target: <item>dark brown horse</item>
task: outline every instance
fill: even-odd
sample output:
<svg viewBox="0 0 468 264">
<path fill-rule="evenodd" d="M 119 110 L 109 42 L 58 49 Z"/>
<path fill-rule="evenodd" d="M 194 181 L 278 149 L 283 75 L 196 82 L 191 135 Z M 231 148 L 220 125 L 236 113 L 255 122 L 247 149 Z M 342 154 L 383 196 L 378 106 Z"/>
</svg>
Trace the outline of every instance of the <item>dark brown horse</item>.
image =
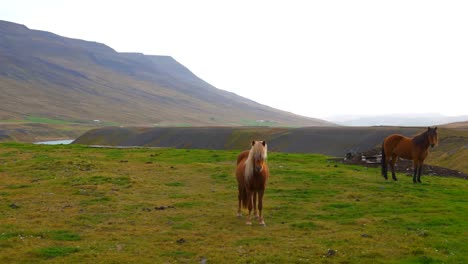
<svg viewBox="0 0 468 264">
<path fill-rule="evenodd" d="M 262 212 L 263 206 L 263 198 L 267 180 L 269 176 L 269 170 L 266 163 L 267 153 L 267 146 L 265 141 L 252 141 L 251 149 L 244 151 L 238 155 L 237 162 L 236 176 L 238 184 L 238 216 L 241 216 L 241 207 L 248 208 L 249 212 L 246 224 L 252 225 L 251 216 L 252 209 L 254 209 L 254 214 L 261 225 L 265 225 L 265 224 Z M 257 197 L 258 199 L 258 213 L 257 210 Z"/>
<path fill-rule="evenodd" d="M 420 178 L 421 176 L 423 163 L 428 154 L 428 150 L 429 146 L 433 147 L 438 142 L 437 127 L 433 128 L 428 127 L 426 131 L 412 138 L 408 138 L 398 134 L 394 134 L 386 137 L 382 145 L 382 159 L 381 163 L 382 167 L 382 174 L 386 180 L 387 178 L 387 166 L 390 161 L 391 172 L 393 180 L 397 181 L 394 166 L 398 157 L 414 161 L 413 162 L 413 183 L 421 182 Z"/>
</svg>

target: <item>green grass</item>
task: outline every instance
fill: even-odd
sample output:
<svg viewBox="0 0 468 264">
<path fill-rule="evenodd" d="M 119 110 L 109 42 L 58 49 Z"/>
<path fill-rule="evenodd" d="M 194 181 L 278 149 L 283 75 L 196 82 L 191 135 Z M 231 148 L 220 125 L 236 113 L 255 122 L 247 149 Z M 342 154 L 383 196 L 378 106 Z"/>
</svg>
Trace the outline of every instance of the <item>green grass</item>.
<svg viewBox="0 0 468 264">
<path fill-rule="evenodd" d="M 45 248 L 41 248 L 36 250 L 37 254 L 42 257 L 47 258 L 52 258 L 66 256 L 72 253 L 78 252 L 79 250 L 78 248 L 68 247 L 47 247 Z"/>
<path fill-rule="evenodd" d="M 11 123 L 14 122 L 35 123 L 45 124 L 56 125 L 63 125 L 78 124 L 82 124 L 91 123 L 90 121 L 76 120 L 52 119 L 52 118 L 36 116 L 27 116 L 22 120 L 6 120 L 0 121 L 1 122 L 7 122 Z M 102 121 L 98 123 L 101 126 L 118 126 L 121 124 L 117 122 L 107 121 Z"/>
<path fill-rule="evenodd" d="M 58 231 L 53 231 L 48 234 L 53 240 L 66 241 L 76 241 L 81 240 L 80 236 L 77 234 L 69 231 L 63 230 L 56 230 Z"/>
<path fill-rule="evenodd" d="M 13 119 L 8 120 L 2 119 L 4 120 L 0 119 L 0 123 L 20 123 L 27 122 L 27 120 Z"/>
<path fill-rule="evenodd" d="M 178 259 L 176 258 L 187 257 L 192 257 L 196 255 L 196 254 L 192 252 L 178 251 L 171 251 L 169 252 L 165 252 L 161 254 L 161 256 L 173 258 Z"/>
<path fill-rule="evenodd" d="M 24 119 L 28 122 L 35 123 L 50 124 L 54 124 L 61 125 L 73 123 L 74 122 L 64 120 L 56 119 L 51 119 L 46 117 L 32 116 L 28 116 Z"/>
<path fill-rule="evenodd" d="M 254 120 L 242 119 L 241 122 L 242 125 L 245 126 L 264 126 L 269 127 L 278 126 L 278 123 L 266 120 Z"/>
<path fill-rule="evenodd" d="M 18 234 L 17 233 L 7 232 L 5 233 L 0 233 L 0 241 L 2 240 L 6 240 L 10 238 L 18 236 Z"/>
<path fill-rule="evenodd" d="M 291 224 L 291 227 L 294 229 L 310 230 L 314 230 L 317 229 L 317 225 L 312 222 L 298 222 L 300 223 L 295 223 Z"/>
<path fill-rule="evenodd" d="M 104 126 L 119 126 L 122 124 L 118 122 L 108 121 L 100 121 L 102 122 L 98 124 Z"/>
<path fill-rule="evenodd" d="M 385 181 L 379 174 L 379 170 L 331 163 L 322 155 L 290 154 L 270 152 L 268 162 L 271 174 L 265 195 L 264 204 L 265 227 L 256 224 L 249 226 L 245 225 L 245 209 L 243 218 L 236 217 L 237 203 L 237 185 L 234 175 L 237 152 L 229 151 L 166 149 L 98 149 L 75 145 L 50 146 L 16 143 L 1 143 L 0 151 L 0 263 L 176 263 L 180 262 L 197 263 L 204 259 L 209 263 L 468 263 L 466 248 L 468 241 L 468 197 L 466 193 L 468 182 L 463 179 L 422 176 L 423 184 L 413 185 L 410 177 L 400 174 L 398 182 Z M 336 254 L 329 256 L 328 249 L 336 250 Z"/>
<path fill-rule="evenodd" d="M 184 183 L 180 182 L 171 182 L 164 184 L 167 186 L 177 187 L 184 186 Z"/>
</svg>

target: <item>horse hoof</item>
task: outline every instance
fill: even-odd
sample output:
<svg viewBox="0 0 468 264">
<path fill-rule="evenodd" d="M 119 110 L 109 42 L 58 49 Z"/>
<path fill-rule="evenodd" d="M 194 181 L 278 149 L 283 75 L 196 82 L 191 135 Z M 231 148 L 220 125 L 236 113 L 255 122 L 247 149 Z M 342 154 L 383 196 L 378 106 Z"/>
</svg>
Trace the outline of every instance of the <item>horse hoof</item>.
<svg viewBox="0 0 468 264">
<path fill-rule="evenodd" d="M 266 225 L 264 221 L 262 221 L 258 223 L 260 224 L 259 225 L 263 226 L 267 226 Z"/>
<path fill-rule="evenodd" d="M 251 221 L 247 221 L 246 224 L 247 225 L 252 225 L 252 222 Z"/>
<path fill-rule="evenodd" d="M 239 218 L 243 217 L 242 216 L 242 214 L 238 213 L 237 216 Z"/>
</svg>

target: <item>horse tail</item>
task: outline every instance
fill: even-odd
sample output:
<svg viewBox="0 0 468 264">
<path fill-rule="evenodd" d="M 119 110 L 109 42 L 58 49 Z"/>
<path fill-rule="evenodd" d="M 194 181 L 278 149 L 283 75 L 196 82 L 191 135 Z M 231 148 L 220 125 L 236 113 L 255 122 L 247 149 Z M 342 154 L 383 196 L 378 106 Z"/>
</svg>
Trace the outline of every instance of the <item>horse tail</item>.
<svg viewBox="0 0 468 264">
<path fill-rule="evenodd" d="M 239 188 L 240 194 L 242 205 L 243 208 L 247 208 L 248 206 L 248 200 L 247 191 L 245 187 L 246 186 L 242 186 Z"/>
<path fill-rule="evenodd" d="M 387 174 L 388 169 L 387 167 L 387 163 L 386 159 L 384 145 L 385 147 L 385 140 L 382 144 L 382 149 L 381 166 L 381 172 L 383 177 L 384 175 L 384 178 Z"/>
</svg>

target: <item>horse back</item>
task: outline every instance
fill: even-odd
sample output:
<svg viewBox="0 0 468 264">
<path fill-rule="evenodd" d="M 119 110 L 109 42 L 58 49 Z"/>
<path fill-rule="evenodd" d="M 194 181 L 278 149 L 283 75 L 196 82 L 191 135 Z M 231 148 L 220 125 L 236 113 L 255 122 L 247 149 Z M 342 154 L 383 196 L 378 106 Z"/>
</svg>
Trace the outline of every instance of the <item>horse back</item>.
<svg viewBox="0 0 468 264">
<path fill-rule="evenodd" d="M 394 134 L 389 136 L 384 140 L 384 148 L 385 154 L 389 157 L 393 156 L 391 155 L 396 155 L 402 158 L 407 159 L 412 159 L 413 157 L 413 143 L 411 139 L 402 135 L 398 134 Z"/>
<path fill-rule="evenodd" d="M 247 159 L 248 156 L 250 151 L 248 150 L 246 150 L 242 152 L 238 155 L 237 160 L 237 164 L 238 166 L 240 162 L 246 159 Z"/>
<path fill-rule="evenodd" d="M 247 150 L 240 153 L 237 158 L 237 159 L 236 178 L 239 184 L 244 185 L 245 180 L 244 176 L 245 172 L 245 161 L 248 157 L 250 151 L 248 150 Z"/>
</svg>

